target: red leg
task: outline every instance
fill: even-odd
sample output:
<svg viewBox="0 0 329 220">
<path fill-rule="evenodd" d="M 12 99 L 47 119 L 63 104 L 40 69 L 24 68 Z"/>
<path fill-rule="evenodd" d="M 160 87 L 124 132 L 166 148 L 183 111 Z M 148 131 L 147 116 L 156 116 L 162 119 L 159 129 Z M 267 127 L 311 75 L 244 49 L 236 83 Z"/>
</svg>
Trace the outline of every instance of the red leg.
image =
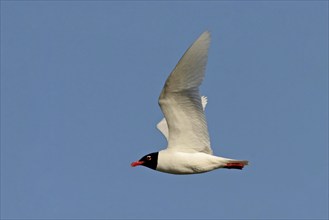
<svg viewBox="0 0 329 220">
<path fill-rule="evenodd" d="M 245 166 L 244 165 L 243 163 L 237 163 L 231 162 L 233 163 L 227 163 L 224 167 L 224 168 L 233 169 L 241 169 Z"/>
</svg>

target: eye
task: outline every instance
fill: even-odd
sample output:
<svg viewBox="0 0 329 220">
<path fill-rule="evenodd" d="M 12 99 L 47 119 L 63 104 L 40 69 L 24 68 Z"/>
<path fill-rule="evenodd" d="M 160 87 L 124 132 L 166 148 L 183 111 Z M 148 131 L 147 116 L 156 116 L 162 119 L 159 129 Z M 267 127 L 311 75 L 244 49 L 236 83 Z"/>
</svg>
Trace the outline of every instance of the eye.
<svg viewBox="0 0 329 220">
<path fill-rule="evenodd" d="M 151 156 L 147 156 L 146 159 L 146 160 L 150 161 L 152 159 Z"/>
</svg>

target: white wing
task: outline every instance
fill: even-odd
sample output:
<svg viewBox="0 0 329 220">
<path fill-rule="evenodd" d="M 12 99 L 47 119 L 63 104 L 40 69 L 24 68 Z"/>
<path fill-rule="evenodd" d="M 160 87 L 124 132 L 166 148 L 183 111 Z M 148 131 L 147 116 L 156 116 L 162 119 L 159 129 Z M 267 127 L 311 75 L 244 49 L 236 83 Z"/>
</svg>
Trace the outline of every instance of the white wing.
<svg viewBox="0 0 329 220">
<path fill-rule="evenodd" d="M 185 53 L 176 66 L 168 78 L 160 95 L 159 99 L 159 103 L 168 125 L 168 148 L 186 152 L 193 152 L 197 151 L 212 154 L 209 138 L 207 124 L 201 102 L 201 98 L 199 94 L 199 87 L 202 82 L 204 77 L 207 58 L 207 54 L 210 41 L 210 32 L 204 32 L 192 45 Z"/>
<path fill-rule="evenodd" d="M 169 134 L 167 122 L 165 118 L 164 118 L 156 125 L 158 126 L 156 126 L 159 131 L 163 134 L 167 141 L 168 141 L 168 138 Z M 201 98 L 202 108 L 203 106 L 203 111 L 204 111 L 206 106 L 208 102 L 208 101 L 206 96 L 202 96 Z"/>
</svg>

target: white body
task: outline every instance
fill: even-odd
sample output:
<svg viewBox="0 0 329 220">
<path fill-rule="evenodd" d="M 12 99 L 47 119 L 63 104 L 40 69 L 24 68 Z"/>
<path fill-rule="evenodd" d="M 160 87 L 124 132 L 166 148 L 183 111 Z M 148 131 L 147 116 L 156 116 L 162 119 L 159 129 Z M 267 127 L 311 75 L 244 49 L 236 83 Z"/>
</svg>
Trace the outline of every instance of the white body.
<svg viewBox="0 0 329 220">
<path fill-rule="evenodd" d="M 178 174 L 189 174 L 202 173 L 214 170 L 214 169 L 223 168 L 231 159 L 224 158 L 200 152 L 191 153 L 181 152 L 166 149 L 159 152 L 158 161 L 158 165 L 156 170 L 167 173 Z"/>
</svg>

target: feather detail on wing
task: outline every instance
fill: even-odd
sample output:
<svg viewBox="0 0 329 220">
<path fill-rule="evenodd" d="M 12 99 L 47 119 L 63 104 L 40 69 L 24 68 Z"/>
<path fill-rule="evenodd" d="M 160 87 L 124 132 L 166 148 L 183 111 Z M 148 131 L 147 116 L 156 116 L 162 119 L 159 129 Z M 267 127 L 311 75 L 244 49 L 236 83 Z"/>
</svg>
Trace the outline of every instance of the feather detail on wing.
<svg viewBox="0 0 329 220">
<path fill-rule="evenodd" d="M 166 139 L 168 142 L 168 138 L 169 134 L 167 122 L 165 118 L 163 118 L 156 126 L 157 128 L 163 135 Z M 202 108 L 203 106 L 203 111 L 205 111 L 206 106 L 208 102 L 208 100 L 206 96 L 202 96 L 201 98 Z"/>
<path fill-rule="evenodd" d="M 199 92 L 199 87 L 203 80 L 207 61 L 207 56 L 210 40 L 210 32 L 204 32 L 192 45 L 185 53 L 176 66 L 168 78 L 160 95 L 159 100 L 159 104 L 166 119 L 168 130 L 167 134 L 168 144 L 168 149 L 186 152 L 202 152 L 212 154 L 209 138 L 207 125 Z M 164 122 L 163 125 L 159 125 L 164 127 Z"/>
</svg>

